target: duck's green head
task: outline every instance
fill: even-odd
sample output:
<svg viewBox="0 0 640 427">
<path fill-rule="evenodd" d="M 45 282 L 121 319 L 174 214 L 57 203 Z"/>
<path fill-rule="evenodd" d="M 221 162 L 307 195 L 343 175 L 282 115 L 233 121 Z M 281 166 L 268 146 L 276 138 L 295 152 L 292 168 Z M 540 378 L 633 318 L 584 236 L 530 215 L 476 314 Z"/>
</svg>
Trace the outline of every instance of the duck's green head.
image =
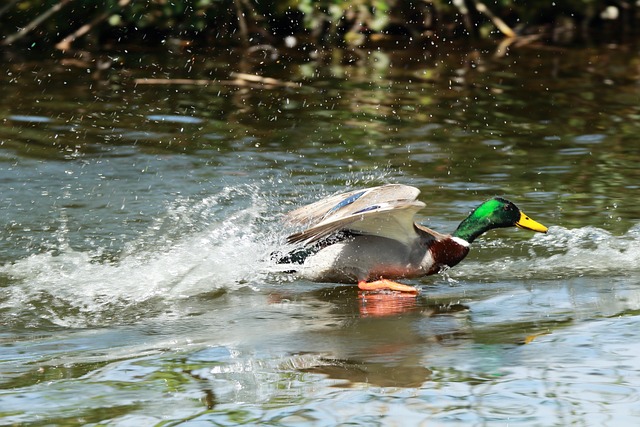
<svg viewBox="0 0 640 427">
<path fill-rule="evenodd" d="M 485 202 L 479 206 L 461 223 L 453 234 L 453 236 L 463 239 L 470 243 L 477 237 L 490 229 L 516 226 L 525 229 L 538 232 L 546 233 L 548 228 L 541 224 L 531 219 L 526 215 L 513 203 L 503 198 L 496 197 Z"/>
</svg>

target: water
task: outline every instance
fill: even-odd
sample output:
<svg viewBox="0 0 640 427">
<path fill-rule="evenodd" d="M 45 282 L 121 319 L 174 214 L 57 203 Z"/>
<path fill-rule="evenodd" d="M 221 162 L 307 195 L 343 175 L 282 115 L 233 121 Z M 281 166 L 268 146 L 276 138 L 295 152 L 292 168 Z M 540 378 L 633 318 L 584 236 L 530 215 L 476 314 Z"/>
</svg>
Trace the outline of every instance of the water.
<svg viewBox="0 0 640 427">
<path fill-rule="evenodd" d="M 631 49 L 608 47 L 553 52 L 528 48 L 497 59 L 492 51 L 453 47 L 448 52 L 372 52 L 362 64 L 345 52 L 305 62 L 282 56 L 278 62 L 239 62 L 236 53 L 218 57 L 209 53 L 122 55 L 120 65 L 97 76 L 89 64 L 7 57 L 0 87 L 0 231 L 0 425 L 335 425 L 349 422 L 355 425 L 631 425 L 639 419 L 640 208 L 637 203 L 640 117 L 638 78 Z M 427 205 L 418 218 L 436 230 L 450 232 L 477 203 L 496 194 L 506 196 L 551 230 L 545 236 L 515 229 L 491 231 L 474 243 L 471 254 L 460 265 L 440 275 L 407 282 L 423 290 L 417 299 L 361 299 L 353 286 L 310 283 L 279 271 L 269 255 L 283 248 L 290 229 L 280 222 L 282 213 L 335 191 L 397 181 L 419 187 Z M 249 88 L 212 82 L 206 86 L 136 85 L 136 77 L 227 80 L 229 71 L 252 72 L 300 83 L 302 87 Z"/>
</svg>

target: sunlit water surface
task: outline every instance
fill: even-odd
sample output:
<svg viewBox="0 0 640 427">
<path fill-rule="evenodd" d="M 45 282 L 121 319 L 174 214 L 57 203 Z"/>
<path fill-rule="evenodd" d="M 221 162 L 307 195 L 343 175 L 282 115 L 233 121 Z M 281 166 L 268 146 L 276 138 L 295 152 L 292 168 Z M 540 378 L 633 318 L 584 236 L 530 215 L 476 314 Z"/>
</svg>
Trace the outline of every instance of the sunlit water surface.
<svg viewBox="0 0 640 427">
<path fill-rule="evenodd" d="M 612 47 L 562 51 L 528 48 L 495 58 L 493 49 L 452 48 L 446 51 L 338 52 L 310 60 L 231 53 L 222 57 L 202 52 L 117 57 L 113 68 L 98 74 L 89 63 L 5 57 L 0 89 L 0 425 L 227 425 L 267 423 L 271 425 L 634 425 L 640 418 L 640 209 L 638 202 L 640 147 L 640 78 L 633 49 Z M 497 194 L 507 197 L 551 230 L 546 236 L 514 229 L 492 231 L 474 243 L 472 252 L 462 265 L 438 275 L 408 282 L 422 290 L 418 299 L 363 299 L 353 286 L 310 283 L 280 271 L 271 259 L 272 252 L 286 250 L 285 237 L 292 229 L 280 221 L 285 211 L 337 191 L 390 182 L 416 185 L 427 205 L 418 220 L 447 233 L 480 201 Z M 281 85 L 250 88 L 232 80 L 232 71 L 276 77 Z M 135 80 L 147 78 L 186 78 L 211 81 L 204 85 L 154 85 Z"/>
</svg>

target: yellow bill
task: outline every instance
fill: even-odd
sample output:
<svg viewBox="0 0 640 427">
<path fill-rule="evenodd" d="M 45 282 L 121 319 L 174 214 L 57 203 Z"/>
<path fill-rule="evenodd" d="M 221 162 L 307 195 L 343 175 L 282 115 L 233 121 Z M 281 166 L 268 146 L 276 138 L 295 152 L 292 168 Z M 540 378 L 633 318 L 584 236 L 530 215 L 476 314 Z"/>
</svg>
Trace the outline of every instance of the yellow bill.
<svg viewBox="0 0 640 427">
<path fill-rule="evenodd" d="M 538 232 L 546 233 L 548 231 L 547 227 L 533 220 L 526 215 L 522 212 L 520 212 L 521 215 L 519 220 L 516 222 L 516 226 L 520 228 Z"/>
</svg>

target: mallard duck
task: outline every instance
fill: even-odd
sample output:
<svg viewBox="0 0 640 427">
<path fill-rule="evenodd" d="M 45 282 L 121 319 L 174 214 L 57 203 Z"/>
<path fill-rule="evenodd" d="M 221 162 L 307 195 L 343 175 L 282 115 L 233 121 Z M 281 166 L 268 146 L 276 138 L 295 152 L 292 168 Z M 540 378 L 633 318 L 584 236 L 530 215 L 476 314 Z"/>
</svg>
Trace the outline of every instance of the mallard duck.
<svg viewBox="0 0 640 427">
<path fill-rule="evenodd" d="M 470 245 L 477 237 L 490 229 L 515 226 L 532 231 L 547 233 L 547 227 L 531 219 L 510 201 L 497 197 L 486 201 L 476 208 L 457 228 L 451 235 L 442 234 L 414 222 L 415 214 L 427 205 L 416 199 L 420 192 L 417 188 L 399 184 L 389 184 L 331 196 L 288 213 L 286 218 L 290 223 L 308 226 L 304 230 L 288 236 L 288 243 L 304 243 L 303 247 L 281 258 L 280 263 L 299 264 L 302 277 L 315 282 L 356 283 L 362 291 L 387 290 L 414 293 L 419 292 L 415 287 L 395 282 L 394 279 L 415 278 L 436 273 L 442 269 L 455 266 L 468 254 Z"/>
</svg>

